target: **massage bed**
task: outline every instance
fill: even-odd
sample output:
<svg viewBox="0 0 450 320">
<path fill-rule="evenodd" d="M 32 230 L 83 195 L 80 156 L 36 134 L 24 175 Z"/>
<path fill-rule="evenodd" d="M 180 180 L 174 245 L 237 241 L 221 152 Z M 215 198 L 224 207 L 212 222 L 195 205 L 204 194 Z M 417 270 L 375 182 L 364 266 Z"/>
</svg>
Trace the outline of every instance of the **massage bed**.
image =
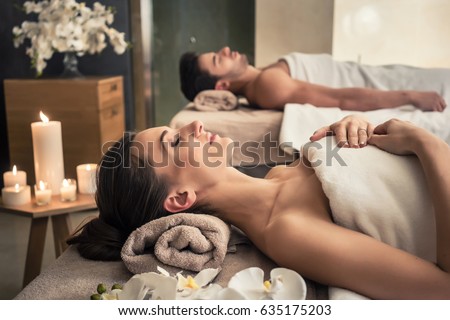
<svg viewBox="0 0 450 320">
<path fill-rule="evenodd" d="M 321 127 L 332 123 L 351 113 L 335 108 L 319 108 L 309 105 L 287 104 L 283 112 L 251 108 L 244 103 L 228 111 L 200 111 L 191 103 L 174 116 L 169 126 L 177 129 L 195 120 L 201 120 L 205 126 L 205 130 L 215 132 L 222 136 L 227 136 L 242 144 L 249 141 L 255 141 L 257 158 L 250 158 L 240 153 L 234 153 L 233 165 L 240 169 L 263 167 L 267 168 L 277 164 L 291 162 L 302 149 L 312 132 Z M 364 232 L 376 238 L 408 250 L 412 240 L 405 238 L 400 239 L 392 229 L 383 232 L 363 229 L 369 226 L 387 222 L 386 217 L 370 217 L 363 221 L 357 220 L 361 209 L 358 201 L 337 201 L 344 195 L 363 197 L 375 190 L 379 191 L 379 197 L 411 185 L 411 181 L 423 179 L 417 167 L 417 163 L 411 163 L 411 157 L 395 157 L 393 166 L 378 166 L 379 176 L 394 177 L 386 186 L 379 178 L 376 183 L 369 177 L 361 163 L 354 163 L 355 170 L 359 170 L 359 174 L 349 174 L 349 168 L 339 167 L 337 171 L 328 166 L 317 167 L 317 174 L 322 183 L 333 208 L 340 216 L 335 218 L 346 227 Z M 87 299 L 95 290 L 98 283 L 104 283 L 108 286 L 127 281 L 132 275 L 122 261 L 114 262 L 100 262 L 87 260 L 80 257 L 75 247 L 71 246 L 60 257 L 17 295 L 16 299 Z M 431 131 L 450 143 L 450 106 L 443 113 L 422 112 L 411 106 L 403 106 L 395 109 L 366 112 L 363 114 L 375 125 L 392 117 L 410 121 Z M 221 266 L 222 270 L 215 282 L 225 286 L 231 276 L 240 270 L 254 266 L 262 268 L 267 276 L 275 264 L 248 242 L 236 244 L 236 251 L 227 253 Z M 395 215 L 393 225 L 404 225 L 405 229 L 417 227 L 398 220 L 405 208 L 421 209 L 420 212 L 429 212 L 428 200 L 422 197 L 420 189 L 409 190 L 417 196 L 411 197 L 399 197 L 397 204 L 379 198 L 370 200 L 372 206 L 384 205 L 382 209 L 377 211 Z M 307 285 L 307 299 L 365 299 L 365 297 L 341 288 L 328 288 L 305 278 Z M 272 140 L 280 142 L 281 150 L 271 149 L 270 158 L 264 157 L 262 145 L 258 144 L 269 132 L 272 136 Z M 373 158 L 385 159 L 386 155 L 371 147 L 360 150 L 364 153 L 364 164 L 374 163 Z M 438 88 L 449 106 L 450 104 L 450 78 L 440 83 Z M 434 244 L 426 244 L 425 249 L 413 245 L 419 256 L 432 260 L 429 255 L 434 250 L 429 248 Z M 317 151 L 308 155 L 312 161 L 319 159 L 325 160 L 326 154 Z M 343 155 L 347 163 L 353 163 L 351 155 L 355 150 L 344 150 Z M 346 177 L 345 182 L 350 191 L 343 193 L 335 192 L 343 189 L 344 182 L 339 180 L 341 176 Z M 424 222 L 418 232 L 429 232 L 432 227 Z M 411 168 L 417 175 L 400 174 L 403 168 Z M 307 67 L 301 66 L 302 75 L 313 74 L 313 67 L 306 71 Z M 322 150 L 327 150 L 326 143 L 332 143 L 328 137 L 322 141 Z M 391 81 L 401 81 L 402 73 L 396 78 Z M 391 211 L 390 205 L 394 206 L 398 211 Z M 406 229 L 405 234 L 413 231 Z M 362 79 L 368 79 L 367 73 Z M 348 212 L 347 216 L 339 213 Z M 405 69 L 401 68 L 404 77 Z M 439 80 L 442 75 L 440 70 Z"/>
<path fill-rule="evenodd" d="M 133 275 L 122 261 L 107 262 L 90 260 L 82 258 L 74 246 L 70 246 L 63 254 L 51 264 L 36 278 L 25 287 L 14 299 L 23 300 L 82 300 L 89 299 L 92 294 L 96 292 L 97 284 L 104 283 L 108 289 L 115 283 L 125 284 Z M 214 282 L 225 287 L 232 275 L 241 270 L 256 266 L 261 268 L 267 278 L 271 271 L 276 265 L 251 244 L 237 244 L 235 253 L 228 253 L 221 267 L 221 271 Z M 327 299 L 327 288 L 305 278 L 307 286 L 307 294 L 306 299 Z M 182 272 L 185 276 L 196 273 Z M 160 265 L 158 260 L 153 263 Z"/>
</svg>

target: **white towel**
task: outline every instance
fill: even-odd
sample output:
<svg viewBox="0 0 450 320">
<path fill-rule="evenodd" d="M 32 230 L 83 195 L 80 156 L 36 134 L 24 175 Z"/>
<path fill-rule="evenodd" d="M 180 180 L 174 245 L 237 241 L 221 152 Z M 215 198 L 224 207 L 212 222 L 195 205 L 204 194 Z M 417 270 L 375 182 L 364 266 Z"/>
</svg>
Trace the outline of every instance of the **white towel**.
<svg viewBox="0 0 450 320">
<path fill-rule="evenodd" d="M 336 88 L 353 87 L 366 87 L 384 90 L 403 90 L 436 91 L 443 97 L 449 107 L 442 112 L 424 112 L 411 105 L 407 105 L 396 108 L 370 111 L 366 112 L 344 111 L 338 108 L 318 108 L 309 104 L 287 104 L 284 109 L 284 114 L 279 137 L 279 142 L 285 152 L 293 151 L 289 146 L 296 150 L 300 150 L 302 144 L 306 143 L 315 130 L 335 122 L 350 114 L 361 114 L 374 124 L 378 124 L 392 118 L 396 118 L 408 121 L 428 130 L 450 143 L 450 69 L 428 68 L 419 68 L 402 65 L 393 65 L 375 66 L 363 65 L 353 62 L 345 62 L 333 60 L 330 54 L 310 54 L 292 53 L 282 58 L 288 64 L 292 78 Z"/>
<path fill-rule="evenodd" d="M 396 156 L 369 145 L 361 149 L 339 148 L 335 158 L 330 157 L 331 152 L 336 146 L 334 137 L 328 137 L 312 144 L 306 144 L 303 150 L 305 155 L 311 163 L 318 165 L 314 167 L 315 172 L 322 184 L 323 189 L 329 201 L 335 223 L 344 227 L 361 232 L 393 246 L 432 262 L 436 262 L 436 244 L 435 219 L 433 209 L 424 174 L 417 157 L 413 156 Z M 334 289 L 330 291 L 330 299 L 339 298 L 341 291 Z"/>
<path fill-rule="evenodd" d="M 295 79 L 336 88 L 353 87 L 363 87 L 374 88 L 382 90 L 409 90 L 436 91 L 444 95 L 444 89 L 449 90 L 450 74 L 450 70 L 442 68 L 420 68 L 398 64 L 375 66 L 360 64 L 354 62 L 333 60 L 332 56 L 328 54 L 306 54 L 294 52 L 280 58 L 287 63 L 290 71 L 291 77 Z M 450 104 L 449 99 L 446 103 Z"/>
</svg>

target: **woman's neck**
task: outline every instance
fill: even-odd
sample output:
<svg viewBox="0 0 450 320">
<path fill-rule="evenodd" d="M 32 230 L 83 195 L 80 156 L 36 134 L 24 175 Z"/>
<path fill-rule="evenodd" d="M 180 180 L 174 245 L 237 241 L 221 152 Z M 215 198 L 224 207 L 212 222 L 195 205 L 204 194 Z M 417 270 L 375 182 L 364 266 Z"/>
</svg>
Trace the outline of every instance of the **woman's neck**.
<svg viewBox="0 0 450 320">
<path fill-rule="evenodd" d="M 242 229 L 246 233 L 245 226 L 252 225 L 251 221 L 257 219 L 259 224 L 270 217 L 281 184 L 275 179 L 263 179 L 250 177 L 242 173 L 235 169 L 230 169 L 225 178 L 201 194 L 198 195 L 200 199 L 207 199 L 207 202 L 213 204 L 213 208 L 218 211 L 220 218 Z"/>
</svg>

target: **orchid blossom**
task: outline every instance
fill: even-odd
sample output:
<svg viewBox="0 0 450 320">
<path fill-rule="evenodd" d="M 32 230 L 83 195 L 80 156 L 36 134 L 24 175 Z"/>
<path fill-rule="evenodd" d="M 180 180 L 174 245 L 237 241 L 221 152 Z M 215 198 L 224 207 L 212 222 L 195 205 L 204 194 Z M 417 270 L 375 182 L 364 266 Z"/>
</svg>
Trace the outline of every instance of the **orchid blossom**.
<svg viewBox="0 0 450 320">
<path fill-rule="evenodd" d="M 294 271 L 283 268 L 276 268 L 271 271 L 271 280 L 264 281 L 264 272 L 259 268 L 250 268 L 240 271 L 231 278 L 226 288 L 222 288 L 219 284 L 215 284 L 211 283 L 219 272 L 219 269 L 204 269 L 194 276 L 183 276 L 180 271 L 175 276 L 171 276 L 164 268 L 157 267 L 159 273 L 151 272 L 135 275 L 124 285 L 122 290 L 118 289 L 112 290 L 111 293 L 103 293 L 100 299 L 109 300 L 119 299 L 122 300 L 142 300 L 146 299 L 159 300 L 213 299 L 220 300 L 258 300 L 263 299 L 286 300 L 301 300 L 306 298 L 306 284 L 302 277 Z"/>
<path fill-rule="evenodd" d="M 297 272 L 283 268 L 276 268 L 272 270 L 270 274 L 271 278 L 269 281 L 264 281 L 264 272 L 259 268 L 249 268 L 239 272 L 231 278 L 228 284 L 228 289 L 230 289 L 223 298 L 232 299 L 242 299 L 242 298 L 254 300 L 266 299 L 283 300 L 301 300 L 305 299 L 307 289 L 305 281 Z"/>
<path fill-rule="evenodd" d="M 79 3 L 75 0 L 46 0 L 38 2 L 26 1 L 23 6 L 26 14 L 35 14 L 39 17 L 37 22 L 24 21 L 20 26 L 15 26 L 12 30 L 14 37 L 14 46 L 17 47 L 29 38 L 31 46 L 27 48 L 26 53 L 32 60 L 32 65 L 36 70 L 38 75 L 42 74 L 48 60 L 52 57 L 54 52 L 75 52 L 79 57 L 87 53 L 92 54 L 102 52 L 106 45 L 107 38 L 117 54 L 123 54 L 129 45 L 125 40 L 125 34 L 110 27 L 114 20 L 113 9 L 95 2 L 92 9 L 88 7 L 83 3 Z"/>
</svg>

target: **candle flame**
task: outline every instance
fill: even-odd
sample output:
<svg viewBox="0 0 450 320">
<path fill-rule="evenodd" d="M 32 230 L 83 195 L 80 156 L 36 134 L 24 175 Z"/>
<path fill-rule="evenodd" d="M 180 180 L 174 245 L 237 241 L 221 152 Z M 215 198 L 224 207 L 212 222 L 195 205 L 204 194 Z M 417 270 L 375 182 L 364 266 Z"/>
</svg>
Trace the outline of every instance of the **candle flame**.
<svg viewBox="0 0 450 320">
<path fill-rule="evenodd" d="M 45 190 L 45 183 L 41 180 L 39 183 L 39 189 L 41 190 Z"/>
<path fill-rule="evenodd" d="M 69 185 L 69 183 L 67 179 L 64 179 L 62 184 L 64 187 L 68 187 Z"/>
<path fill-rule="evenodd" d="M 92 170 L 91 169 L 91 168 L 90 164 L 87 164 L 86 169 L 88 171 Z"/>
<path fill-rule="evenodd" d="M 45 123 L 48 123 L 49 122 L 49 118 L 41 111 L 40 112 L 40 116 L 41 120 Z"/>
<path fill-rule="evenodd" d="M 14 165 L 12 171 L 12 172 L 14 176 L 17 175 L 17 169 L 16 165 Z"/>
<path fill-rule="evenodd" d="M 18 192 L 20 188 L 19 184 L 15 184 L 15 186 L 14 187 L 16 192 Z"/>
</svg>

